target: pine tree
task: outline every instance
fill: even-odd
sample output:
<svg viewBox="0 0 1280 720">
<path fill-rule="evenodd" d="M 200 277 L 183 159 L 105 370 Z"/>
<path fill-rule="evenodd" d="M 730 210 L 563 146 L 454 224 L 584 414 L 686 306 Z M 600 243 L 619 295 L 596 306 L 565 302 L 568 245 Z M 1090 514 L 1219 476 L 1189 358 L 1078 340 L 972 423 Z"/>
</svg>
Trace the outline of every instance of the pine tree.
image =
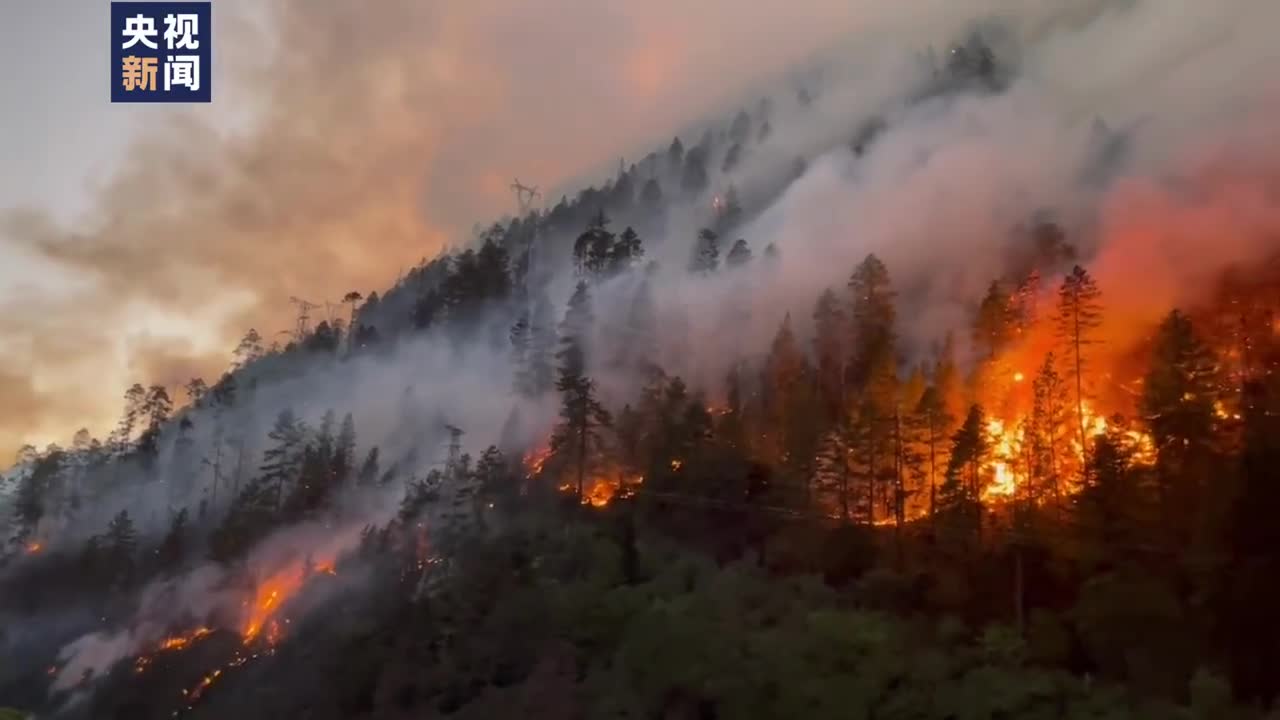
<svg viewBox="0 0 1280 720">
<path fill-rule="evenodd" d="M 1063 496 L 1060 471 L 1062 459 L 1062 452 L 1068 411 L 1067 388 L 1056 368 L 1056 357 L 1051 351 L 1046 356 L 1033 381 L 1033 391 L 1029 443 L 1032 453 L 1029 474 L 1036 483 L 1046 485 L 1055 507 L 1060 507 Z M 1039 495 L 1040 487 L 1035 487 L 1032 491 Z"/>
<path fill-rule="evenodd" d="M 671 172 L 678 172 L 683 165 L 685 152 L 684 147 L 679 137 L 675 137 L 669 147 L 667 153 L 667 159 L 668 167 Z"/>
<path fill-rule="evenodd" d="M 144 415 L 146 399 L 146 391 L 141 384 L 133 384 L 125 394 L 125 408 L 119 423 L 109 439 L 109 443 L 116 458 L 121 458 L 130 451 L 134 437 L 140 421 L 144 420 Z"/>
<path fill-rule="evenodd" d="M 836 294 L 828 288 L 818 298 L 813 315 L 815 329 L 814 346 L 818 386 L 828 423 L 841 421 L 847 414 L 846 363 L 850 353 L 848 340 L 849 328 L 848 319 Z"/>
<path fill-rule="evenodd" d="M 846 425 L 842 422 L 839 426 L 831 429 L 824 433 L 820 442 L 815 467 L 815 482 L 820 490 L 834 491 L 840 518 L 845 523 L 850 522 L 855 506 L 853 482 L 855 471 L 852 465 L 853 461 L 850 434 Z"/>
<path fill-rule="evenodd" d="M 704 228 L 698 234 L 690 261 L 689 270 L 692 273 L 705 275 L 715 272 L 719 265 L 719 237 L 712 229 Z"/>
<path fill-rule="evenodd" d="M 739 238 L 732 246 L 726 258 L 726 267 L 731 269 L 743 267 L 751 261 L 752 257 L 752 251 L 744 239 Z"/>
<path fill-rule="evenodd" d="M 154 459 L 159 450 L 159 439 L 163 426 L 168 420 L 173 408 L 173 403 L 164 387 L 159 385 L 152 385 L 149 389 L 143 402 L 140 413 L 146 424 L 145 428 L 138 441 L 138 450 L 147 460 Z"/>
<path fill-rule="evenodd" d="M 964 421 L 953 437 L 945 481 L 941 489 L 940 508 L 949 528 L 961 543 L 968 544 L 980 535 L 982 506 L 981 491 L 986 478 L 984 466 L 989 451 L 985 434 L 985 424 L 981 408 L 974 404 L 969 410 Z"/>
<path fill-rule="evenodd" d="M 706 165 L 708 158 L 709 147 L 704 142 L 685 153 L 684 165 L 681 177 L 681 190 L 689 197 L 693 197 L 702 193 L 708 187 L 709 181 Z"/>
<path fill-rule="evenodd" d="M 921 456 L 927 459 L 927 483 L 929 490 L 928 510 L 931 526 L 936 528 L 938 501 L 937 491 L 938 487 L 939 471 L 942 467 L 943 452 L 942 444 L 953 421 L 948 413 L 937 385 L 933 384 L 926 388 L 915 409 L 924 449 Z"/>
<path fill-rule="evenodd" d="M 591 330 L 592 316 L 590 297 L 585 283 L 580 282 L 571 299 L 561 326 L 561 348 L 557 355 L 560 365 L 556 388 L 561 394 L 560 422 L 552 433 L 551 446 L 553 455 L 565 459 L 572 464 L 576 482 L 576 494 L 580 501 L 584 497 L 586 476 L 592 461 L 592 456 L 599 448 L 602 438 L 601 430 L 611 424 L 610 416 L 595 396 L 595 383 L 586 374 L 587 353 L 586 344 Z"/>
<path fill-rule="evenodd" d="M 278 414 L 272 429 L 268 434 L 268 438 L 275 443 L 264 452 L 262 464 L 259 469 L 263 490 L 271 499 L 271 505 L 278 510 L 290 485 L 296 482 L 301 469 L 302 453 L 304 448 L 305 426 L 290 409 L 285 409 Z"/>
<path fill-rule="evenodd" d="M 208 393 L 209 389 L 203 378 L 196 377 L 190 379 L 184 386 L 184 390 L 187 396 L 189 404 L 198 408 L 201 402 Z"/>
<path fill-rule="evenodd" d="M 255 328 L 250 328 L 242 338 L 234 352 L 234 359 L 233 369 L 241 369 L 261 358 L 265 353 L 262 337 Z"/>
<path fill-rule="evenodd" d="M 619 273 L 631 269 L 642 261 L 644 254 L 644 248 L 640 237 L 632 227 L 627 226 L 612 247 L 608 256 L 607 268 L 610 273 Z"/>
<path fill-rule="evenodd" d="M 597 277 L 603 274 L 608 267 L 614 252 L 615 234 L 607 229 L 611 220 L 600 210 L 591 220 L 586 229 L 576 240 L 573 249 L 573 255 L 577 272 L 583 277 Z"/>
<path fill-rule="evenodd" d="M 649 215 L 654 215 L 661 211 L 664 201 L 661 187 L 655 178 L 649 178 L 642 187 L 640 198 L 640 205 L 642 210 Z"/>
<path fill-rule="evenodd" d="M 497 234 L 492 231 L 488 234 L 476 255 L 477 295 L 483 301 L 496 301 L 505 300 L 511 294 L 512 284 L 510 272 L 510 258 L 507 249 L 501 244 L 500 239 L 503 231 L 499 226 L 495 226 Z"/>
<path fill-rule="evenodd" d="M 46 514 L 49 495 L 63 470 L 66 458 L 64 453 L 56 451 L 31 459 L 32 466 L 19 483 L 13 505 L 13 515 L 15 531 L 12 541 L 18 544 L 26 544 L 36 535 L 40 523 Z"/>
<path fill-rule="evenodd" d="M 374 485 L 378 481 L 379 475 L 379 450 L 377 446 L 373 446 L 368 452 L 361 466 L 357 476 L 357 484 L 366 487 Z"/>
<path fill-rule="evenodd" d="M 544 293 L 539 293 L 533 304 L 532 315 L 522 314 L 512 328 L 510 336 L 513 352 L 514 377 L 513 384 L 517 393 L 525 398 L 536 398 L 552 388 L 554 377 L 553 355 L 555 350 L 556 336 L 551 305 Z"/>
<path fill-rule="evenodd" d="M 1192 518 L 1208 499 L 1208 488 L 1202 486 L 1217 473 L 1213 468 L 1214 444 L 1218 431 L 1215 412 L 1218 402 L 1216 361 L 1212 353 L 1199 337 L 1188 318 L 1175 309 L 1163 321 L 1157 331 L 1150 368 L 1144 380 L 1140 408 L 1155 446 L 1157 484 L 1163 517 L 1173 523 L 1172 530 L 1184 539 L 1191 530 Z"/>
<path fill-rule="evenodd" d="M 1008 344 L 1016 334 L 1016 320 L 1010 296 L 997 281 L 992 281 L 980 305 L 974 322 L 973 333 L 974 344 L 980 351 L 984 360 L 993 360 Z"/>
<path fill-rule="evenodd" d="M 869 255 L 855 270 L 849 281 L 851 300 L 851 318 L 853 333 L 852 360 L 850 370 L 853 387 L 865 390 L 885 381 L 896 372 L 894 323 L 896 318 L 893 302 L 894 294 L 890 286 L 888 271 L 881 261 L 873 255 Z"/>
<path fill-rule="evenodd" d="M 893 448 L 894 425 L 898 412 L 894 294 L 891 288 L 887 269 L 875 255 L 870 255 L 854 270 L 849 282 L 852 333 L 850 358 L 846 371 L 846 387 L 858 399 L 855 432 L 859 439 L 855 453 L 864 467 L 871 517 L 874 522 L 876 501 L 891 488 L 901 485 Z"/>
<path fill-rule="evenodd" d="M 104 540 L 104 544 L 113 584 L 120 585 L 128 584 L 133 578 L 136 567 L 137 532 L 127 510 L 121 510 L 109 523 Z"/>
<path fill-rule="evenodd" d="M 1133 467 L 1133 450 L 1124 419 L 1118 416 L 1111 419 L 1106 432 L 1097 437 L 1080 493 L 1075 498 L 1081 528 L 1087 546 L 1091 546 L 1103 559 L 1114 560 L 1120 558 L 1138 539 L 1135 523 L 1135 516 L 1142 501 Z"/>
<path fill-rule="evenodd" d="M 1059 289 L 1056 321 L 1058 336 L 1067 349 L 1071 370 L 1069 377 L 1074 383 L 1076 410 L 1082 466 L 1087 465 L 1087 440 L 1086 431 L 1084 374 L 1086 366 L 1086 348 L 1095 343 L 1094 334 L 1101 323 L 1100 293 L 1093 279 L 1083 267 L 1076 265 L 1064 279 Z"/>
<path fill-rule="evenodd" d="M 812 467 L 820 433 L 817 415 L 818 409 L 813 374 L 792 329 L 789 313 L 776 334 L 766 361 L 762 379 L 764 407 L 770 451 L 777 460 L 777 464 L 786 469 L 791 476 L 804 481 L 803 500 L 807 505 L 813 499 L 809 482 L 812 478 Z"/>
</svg>

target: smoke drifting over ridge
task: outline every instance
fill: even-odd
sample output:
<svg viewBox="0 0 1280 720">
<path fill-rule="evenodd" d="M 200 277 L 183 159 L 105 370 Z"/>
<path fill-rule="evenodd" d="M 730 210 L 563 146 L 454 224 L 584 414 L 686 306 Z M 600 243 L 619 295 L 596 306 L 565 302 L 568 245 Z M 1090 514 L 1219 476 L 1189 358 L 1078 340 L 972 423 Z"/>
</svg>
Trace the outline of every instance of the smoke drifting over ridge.
<svg viewBox="0 0 1280 720">
<path fill-rule="evenodd" d="M 774 240 L 786 250 L 781 292 L 801 307 L 811 286 L 841 283 L 850 263 L 874 249 L 906 283 L 919 256 L 954 259 L 963 277 L 923 315 L 922 337 L 955 322 L 965 310 L 956 304 L 998 273 L 999 249 L 1003 227 L 1036 206 L 1101 208 L 1102 262 L 1122 255 L 1133 223 L 1164 225 L 1161 218 L 1132 219 L 1131 192 L 1153 207 L 1172 200 L 1150 172 L 1217 145 L 1237 154 L 1247 129 L 1267 127 L 1274 87 L 1265 73 L 1276 53 L 1265 36 L 1278 11 L 1264 0 L 1221 7 L 1192 2 L 1011 2 L 839 3 L 826 0 L 742 6 L 726 2 L 610 7 L 574 0 L 517 9 L 502 3 L 429 5 L 405 0 L 367 9 L 340 2 L 219 5 L 220 43 L 249 37 L 274 50 L 268 62 L 231 68 L 237 90 L 254 105 L 255 122 L 240 132 L 215 132 L 200 117 L 184 117 L 137 147 L 90 217 L 78 228 L 56 228 L 36 214 L 11 212 L 3 225 L 19 247 L 79 286 L 54 295 L 34 290 L 0 317 L 0 333 L 16 351 L 0 361 L 0 392 L 11 409 L 0 421 L 0 454 L 23 440 L 63 440 L 81 423 L 105 432 L 124 386 L 134 381 L 173 383 L 221 371 L 236 337 L 251 325 L 269 335 L 290 324 L 289 295 L 335 300 L 348 289 L 381 289 L 401 269 L 466 236 L 464 229 L 509 207 L 510 176 L 558 187 L 664 142 L 672 130 L 753 95 L 748 91 L 839 40 L 835 77 L 821 102 L 743 165 L 741 186 L 845 140 L 854 120 L 883 112 L 883 103 L 912 79 L 905 57 L 931 44 L 942 49 L 976 19 L 1000 20 L 1018 54 L 1019 77 L 1008 96 L 905 110 L 878 149 L 857 168 L 839 153 L 812 161 L 809 173 L 745 233 L 757 249 Z M 1104 200 L 1069 185 L 1087 147 L 1089 122 L 1100 115 L 1114 128 L 1136 129 L 1135 173 Z M 1266 197 L 1257 197 L 1248 238 L 1275 226 Z M 1271 159 L 1247 152 L 1245 187 L 1275 167 Z M 699 219 L 671 222 L 671 237 L 691 238 Z M 683 263 L 683 243 L 668 243 L 673 263 Z M 770 294 L 765 306 L 800 310 Z M 1171 272 L 1201 264 L 1171 261 Z"/>
<path fill-rule="evenodd" d="M 736 353 L 761 353 L 788 311 L 802 334 L 818 290 L 843 286 L 853 265 L 871 251 L 883 257 L 904 300 L 899 328 L 911 353 L 966 323 L 986 284 L 1006 271 L 1011 228 L 1041 209 L 1053 209 L 1088 258 L 1106 297 L 1110 349 L 1119 350 L 1173 303 L 1193 301 L 1218 271 L 1275 250 L 1280 224 L 1275 192 L 1280 160 L 1268 148 L 1266 133 L 1277 121 L 1271 38 L 1280 10 L 1261 0 L 1224 7 L 1192 2 L 1037 3 L 924 3 L 908 9 L 767 6 L 744 16 L 738 6 L 610 10 L 567 0 L 525 16 L 497 4 L 445 9 L 397 2 L 368 17 L 344 2 L 276 6 L 281 57 L 247 88 L 264 102 L 256 128 L 223 138 L 191 121 L 143 149 L 103 199 L 98 229 L 78 237 L 29 215 L 9 218 L 24 248 L 91 282 L 72 303 L 36 298 L 36 313 L 6 313 L 0 333 L 35 336 L 29 354 L 46 379 L 99 367 L 111 347 L 129 376 L 79 375 L 94 391 L 78 399 L 33 388 L 21 370 L 9 373 L 16 412 L 6 417 L 24 431 L 65 433 L 99 407 L 110 416 L 125 381 L 175 382 L 220 370 L 236 336 L 251 324 L 268 333 L 288 324 L 287 295 L 335 299 L 348 289 L 381 289 L 399 268 L 464 236 L 464 228 L 507 205 L 510 175 L 562 185 L 611 161 L 617 150 L 663 146 L 673 128 L 743 97 L 748 87 L 847 32 L 813 108 L 779 107 L 776 134 L 727 179 L 712 168 L 712 188 L 734 181 L 749 201 L 763 197 L 799 156 L 809 160 L 805 172 L 740 231 L 758 254 L 771 241 L 782 251 L 777 266 L 693 280 L 684 270 L 692 238 L 709 217 L 706 205 L 675 207 L 661 236 L 644 238 L 661 269 L 653 278 L 663 366 L 711 389 Z M 253 457 L 275 410 L 290 405 L 311 423 L 328 408 L 353 411 L 363 447 L 377 443 L 391 460 L 420 449 L 424 465 L 439 448 L 444 421 L 466 427 L 468 450 L 497 441 L 512 407 L 507 357 L 477 347 L 458 353 L 431 338 L 406 343 L 389 357 L 362 357 L 265 384 L 228 424 L 249 437 Z M 921 76 L 910 51 L 956 39 L 974 15 L 1000 19 L 1017 69 L 1007 93 L 902 102 Z M 138 314 L 192 341 L 117 339 L 109 331 L 127 315 Z M 634 274 L 593 288 L 600 316 L 620 312 L 636 291 Z M 195 500 L 152 493 L 126 501 L 153 534 L 163 510 Z M 884 116 L 887 128 L 861 159 L 847 150 L 850 132 L 873 116 Z M 1129 154 L 1101 162 L 1096 119 L 1128 137 Z M 635 386 L 593 367 L 610 401 Z M 106 660 L 136 651 L 143 639 L 111 637 Z M 541 432 L 551 408 L 525 408 L 526 431 Z M 558 316 L 572 280 L 563 264 L 552 295 Z M 1083 181 L 1100 163 L 1110 165 L 1111 183 Z M 126 502 L 114 497 L 96 512 L 108 515 Z M 774 42 L 792 22 L 792 40 Z M 159 209 L 139 210 L 142 195 Z M 200 421 L 201 446 L 212 424 Z"/>
<path fill-rule="evenodd" d="M 11 407 L 0 430 L 0 455 L 8 457 L 18 439 L 64 441 L 82 423 L 104 432 L 124 386 L 135 381 L 173 383 L 221 371 L 238 335 L 251 325 L 267 334 L 290 325 L 288 295 L 335 300 L 352 287 L 367 292 L 387 285 L 398 271 L 465 237 L 465 229 L 511 206 L 508 184 L 513 174 L 550 188 L 657 138 L 740 90 L 742 83 L 800 58 L 850 23 L 851 13 L 836 2 L 772 3 L 743 16 L 731 2 L 704 3 L 691 12 L 678 2 L 609 8 L 577 0 L 523 7 L 502 3 L 383 3 L 375 9 L 343 2 L 218 3 L 217 29 L 222 58 L 263 48 L 270 61 L 232 65 L 219 95 L 252 104 L 254 120 L 243 132 L 219 133 L 201 116 L 177 117 L 131 149 L 119 175 L 102 193 L 95 210 L 75 228 L 61 228 L 30 212 L 10 212 L 3 225 L 17 247 L 83 287 L 52 293 L 33 290 L 4 313 L 0 333 L 19 352 L 6 354 L 1 395 Z M 761 49 L 730 38 L 758 37 L 770 28 L 789 31 Z"/>
</svg>

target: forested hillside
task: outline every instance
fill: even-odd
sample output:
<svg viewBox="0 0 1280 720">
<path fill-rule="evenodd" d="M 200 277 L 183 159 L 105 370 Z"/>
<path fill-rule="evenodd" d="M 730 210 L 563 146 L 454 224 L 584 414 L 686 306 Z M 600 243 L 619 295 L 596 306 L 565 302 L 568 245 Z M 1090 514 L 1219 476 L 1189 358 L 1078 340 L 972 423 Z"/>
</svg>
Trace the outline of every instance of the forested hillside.
<svg viewBox="0 0 1280 720">
<path fill-rule="evenodd" d="M 1021 63 L 1029 51 L 989 28 L 939 50 L 903 48 L 904 86 L 859 95 L 859 72 L 822 63 L 569 197 L 519 196 L 522 209 L 409 270 L 389 289 L 333 288 L 328 308 L 301 303 L 295 328 L 247 330 L 221 377 L 126 388 L 119 425 L 101 440 L 84 429 L 65 446 L 26 449 L 0 483 L 6 533 L 0 569 L 0 701 L 51 717 L 560 718 L 1268 718 L 1280 688 L 1280 530 L 1273 517 L 1280 504 L 1280 257 L 1268 214 L 1222 232 L 1261 239 L 1197 255 L 1222 208 L 1256 210 L 1249 169 L 1179 169 L 1173 189 L 1139 157 L 1140 124 L 1065 110 Z"/>
</svg>

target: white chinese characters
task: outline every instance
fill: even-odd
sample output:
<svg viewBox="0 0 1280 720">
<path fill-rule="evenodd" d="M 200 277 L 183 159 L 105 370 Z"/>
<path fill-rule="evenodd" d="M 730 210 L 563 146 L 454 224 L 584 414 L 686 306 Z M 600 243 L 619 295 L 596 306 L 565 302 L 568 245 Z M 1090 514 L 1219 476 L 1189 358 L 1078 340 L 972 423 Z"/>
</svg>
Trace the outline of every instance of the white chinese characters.
<svg viewBox="0 0 1280 720">
<path fill-rule="evenodd" d="M 164 89 L 168 91 L 173 87 L 185 87 L 196 93 L 200 88 L 200 57 L 196 55 L 181 55 L 175 56 L 169 55 L 165 64 Z"/>
<path fill-rule="evenodd" d="M 171 50 L 180 49 L 189 49 L 194 50 L 199 48 L 199 40 L 195 38 L 199 34 L 198 15 L 192 14 L 167 14 L 164 18 L 165 29 L 164 38 L 167 44 L 167 48 Z"/>
<path fill-rule="evenodd" d="M 128 40 L 121 45 L 122 49 L 129 49 L 140 42 L 151 49 L 158 49 L 157 43 L 152 40 L 158 33 L 153 18 L 140 14 L 125 20 L 125 27 L 122 33 Z"/>
</svg>

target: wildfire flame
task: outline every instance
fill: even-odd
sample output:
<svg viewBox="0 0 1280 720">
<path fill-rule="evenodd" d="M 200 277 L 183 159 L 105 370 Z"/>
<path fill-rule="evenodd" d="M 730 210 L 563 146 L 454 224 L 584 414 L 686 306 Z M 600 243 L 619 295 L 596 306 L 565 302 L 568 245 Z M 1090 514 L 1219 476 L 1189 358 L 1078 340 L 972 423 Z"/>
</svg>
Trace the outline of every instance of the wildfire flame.
<svg viewBox="0 0 1280 720">
<path fill-rule="evenodd" d="M 265 640 L 269 646 L 274 646 L 280 637 L 280 628 L 274 617 L 284 603 L 298 592 L 308 578 L 308 567 L 300 563 L 288 567 L 268 577 L 258 586 L 252 599 L 245 601 L 247 613 L 242 632 L 244 645 L 251 645 L 266 630 Z M 331 575 L 336 575 L 335 562 L 331 559 L 326 559 L 310 567 L 310 572 Z"/>
<path fill-rule="evenodd" d="M 528 452 L 523 460 L 523 464 L 526 469 L 527 474 L 531 477 L 535 477 L 541 474 L 545 465 L 551 454 L 551 449 L 549 444 L 540 447 L 535 450 Z"/>
<path fill-rule="evenodd" d="M 166 652 L 183 650 L 200 639 L 208 635 L 213 631 L 209 628 L 202 626 L 184 634 L 169 636 L 160 641 L 151 653 L 138 656 L 134 662 L 135 673 L 143 673 L 153 661 L 155 656 L 161 653 Z"/>
<path fill-rule="evenodd" d="M 35 554 L 40 553 L 43 549 L 43 544 L 37 541 L 38 542 L 31 542 L 25 546 L 24 551 L 28 554 Z"/>
</svg>

